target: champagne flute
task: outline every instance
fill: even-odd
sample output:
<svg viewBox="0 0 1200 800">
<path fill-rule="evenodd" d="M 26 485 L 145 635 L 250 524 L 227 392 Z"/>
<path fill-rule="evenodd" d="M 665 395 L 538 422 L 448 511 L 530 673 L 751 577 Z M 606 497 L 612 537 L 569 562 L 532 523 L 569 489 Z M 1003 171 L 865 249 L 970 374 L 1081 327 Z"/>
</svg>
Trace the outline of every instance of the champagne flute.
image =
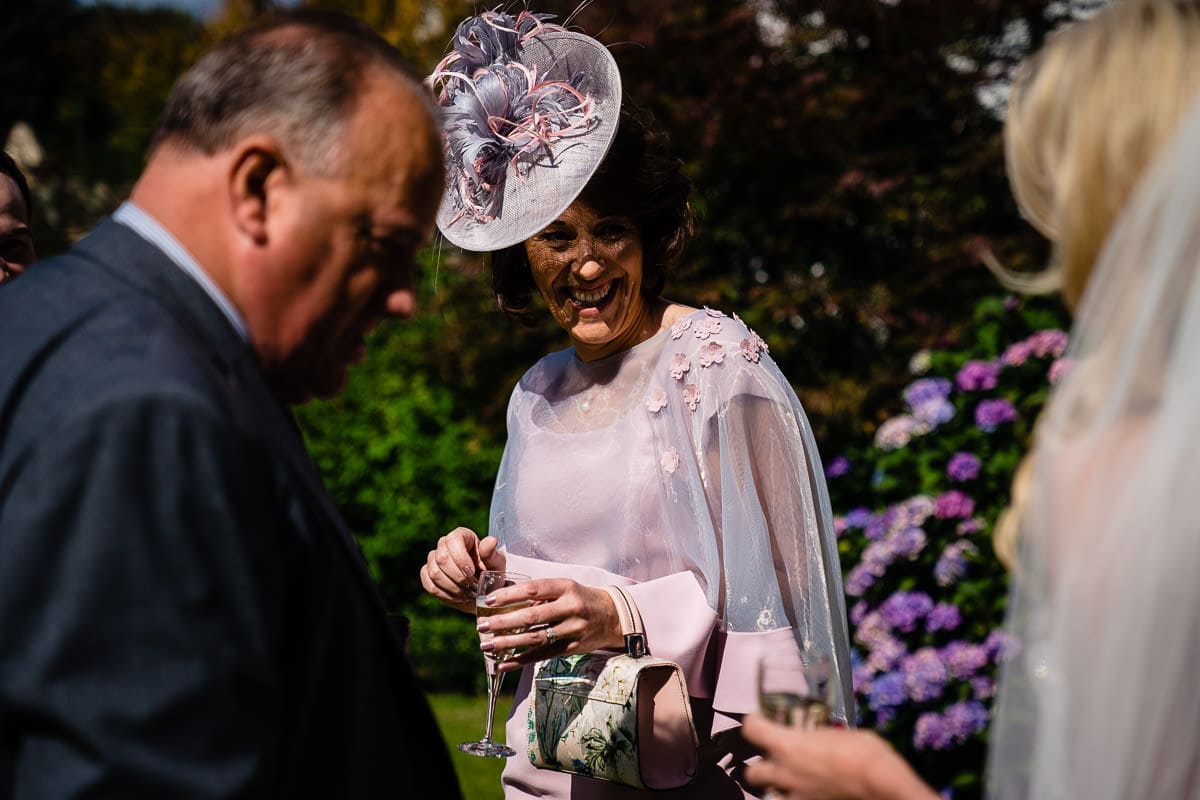
<svg viewBox="0 0 1200 800">
<path fill-rule="evenodd" d="M 514 756 L 516 751 L 492 739 L 495 708 L 503 676 L 498 667 L 499 662 L 515 655 L 515 649 L 499 653 L 493 651 L 484 653 L 485 668 L 488 679 L 488 707 L 485 732 L 481 740 L 459 744 L 457 749 L 472 755 L 502 758 Z M 502 606 L 487 606 L 484 600 L 495 591 L 529 580 L 528 576 L 510 572 L 488 570 L 480 574 L 476 596 L 477 620 L 514 611 L 532 604 L 528 599 Z M 493 636 L 489 634 L 481 634 L 481 641 L 485 641 Z M 519 633 L 524 629 L 516 629 L 511 633 Z"/>
<path fill-rule="evenodd" d="M 784 651 L 763 656 L 758 665 L 759 704 L 761 713 L 776 723 L 795 728 L 810 729 L 830 725 L 835 685 L 830 679 L 833 673 L 831 661 L 820 658 L 806 660 L 794 651 Z"/>
</svg>

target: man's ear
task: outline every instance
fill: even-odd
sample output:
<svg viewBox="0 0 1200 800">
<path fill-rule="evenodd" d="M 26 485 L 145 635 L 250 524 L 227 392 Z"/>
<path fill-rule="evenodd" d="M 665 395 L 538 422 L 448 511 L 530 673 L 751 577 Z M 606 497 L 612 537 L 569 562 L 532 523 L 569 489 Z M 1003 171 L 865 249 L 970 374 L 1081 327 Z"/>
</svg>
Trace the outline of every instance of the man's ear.
<svg viewBox="0 0 1200 800">
<path fill-rule="evenodd" d="M 277 143 L 269 137 L 253 137 L 238 143 L 229 176 L 230 203 L 236 228 L 256 245 L 267 243 L 268 217 L 271 208 L 270 198 L 273 193 L 286 187 L 292 180 L 291 170 Z"/>
</svg>

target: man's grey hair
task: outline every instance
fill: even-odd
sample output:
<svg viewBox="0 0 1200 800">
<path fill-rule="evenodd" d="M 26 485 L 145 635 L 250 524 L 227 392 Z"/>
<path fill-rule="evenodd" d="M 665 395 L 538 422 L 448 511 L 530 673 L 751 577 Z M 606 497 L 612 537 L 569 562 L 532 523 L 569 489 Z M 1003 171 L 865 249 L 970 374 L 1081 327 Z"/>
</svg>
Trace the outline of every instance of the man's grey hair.
<svg viewBox="0 0 1200 800">
<path fill-rule="evenodd" d="M 280 13 L 267 21 L 227 37 L 196 62 L 173 86 L 151 144 L 151 153 L 166 142 L 212 154 L 232 145 L 240 137 L 258 132 L 276 137 L 291 157 L 318 174 L 329 175 L 341 170 L 344 146 L 342 130 L 356 108 L 369 70 L 379 70 L 411 83 L 414 92 L 432 112 L 432 103 L 417 74 L 390 44 L 361 21 L 339 13 L 301 9 Z"/>
</svg>

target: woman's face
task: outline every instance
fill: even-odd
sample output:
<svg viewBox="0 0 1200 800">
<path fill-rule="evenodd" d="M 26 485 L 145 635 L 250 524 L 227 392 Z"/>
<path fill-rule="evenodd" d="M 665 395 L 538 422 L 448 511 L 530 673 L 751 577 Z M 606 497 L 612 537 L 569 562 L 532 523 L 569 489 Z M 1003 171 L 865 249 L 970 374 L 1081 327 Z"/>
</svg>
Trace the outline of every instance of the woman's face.
<svg viewBox="0 0 1200 800">
<path fill-rule="evenodd" d="M 617 214 L 602 215 L 584 201 L 578 199 L 558 219 L 526 241 L 525 245 L 534 280 L 555 319 L 568 334 L 581 360 L 591 361 L 621 352 L 643 341 L 654 330 L 650 325 L 650 309 L 641 293 L 643 274 L 643 250 L 640 232 L 630 218 Z"/>
</svg>

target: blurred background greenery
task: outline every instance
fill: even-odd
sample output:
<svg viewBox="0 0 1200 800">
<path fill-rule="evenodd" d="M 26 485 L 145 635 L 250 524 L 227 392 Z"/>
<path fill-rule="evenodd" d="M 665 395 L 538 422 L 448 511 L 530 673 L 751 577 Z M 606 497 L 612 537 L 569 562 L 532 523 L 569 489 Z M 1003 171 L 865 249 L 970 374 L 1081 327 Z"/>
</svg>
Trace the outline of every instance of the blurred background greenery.
<svg viewBox="0 0 1200 800">
<path fill-rule="evenodd" d="M 739 0 L 544 0 L 532 9 L 557 13 L 609 45 L 622 70 L 626 100 L 651 111 L 668 132 L 696 185 L 701 234 L 667 285 L 670 298 L 735 311 L 762 335 L 807 408 L 826 459 L 868 441 L 878 424 L 896 411 L 913 352 L 970 347 L 975 305 L 998 288 L 979 260 L 987 251 L 1015 269 L 1035 269 L 1046 259 L 1046 246 L 1020 219 L 1006 187 L 999 127 L 1012 66 L 1059 25 L 1098 3 L 1037 0 Z M 341 397 L 299 409 L 312 452 L 381 581 L 389 606 L 413 618 L 412 656 L 427 685 L 441 692 L 479 692 L 483 678 L 472 624 L 422 598 L 416 571 L 439 535 L 460 524 L 485 533 L 493 474 L 504 444 L 504 407 L 515 381 L 539 356 L 566 343 L 548 318 L 538 328 L 516 329 L 495 310 L 484 262 L 444 244 L 422 254 L 421 315 L 412 323 L 383 325 L 370 343 L 372 354 Z M 210 41 L 270 10 L 265 0 L 220 0 L 204 19 L 177 9 L 122 6 L 72 0 L 26 0 L 0 22 L 0 70 L 10 87 L 0 98 L 0 137 L 34 179 L 36 242 L 42 256 L 60 252 L 123 199 L 140 168 L 149 137 L 170 84 Z M 493 4 L 450 0 L 313 0 L 305 4 L 343 9 L 368 21 L 424 72 L 442 56 L 457 20 Z"/>
</svg>

